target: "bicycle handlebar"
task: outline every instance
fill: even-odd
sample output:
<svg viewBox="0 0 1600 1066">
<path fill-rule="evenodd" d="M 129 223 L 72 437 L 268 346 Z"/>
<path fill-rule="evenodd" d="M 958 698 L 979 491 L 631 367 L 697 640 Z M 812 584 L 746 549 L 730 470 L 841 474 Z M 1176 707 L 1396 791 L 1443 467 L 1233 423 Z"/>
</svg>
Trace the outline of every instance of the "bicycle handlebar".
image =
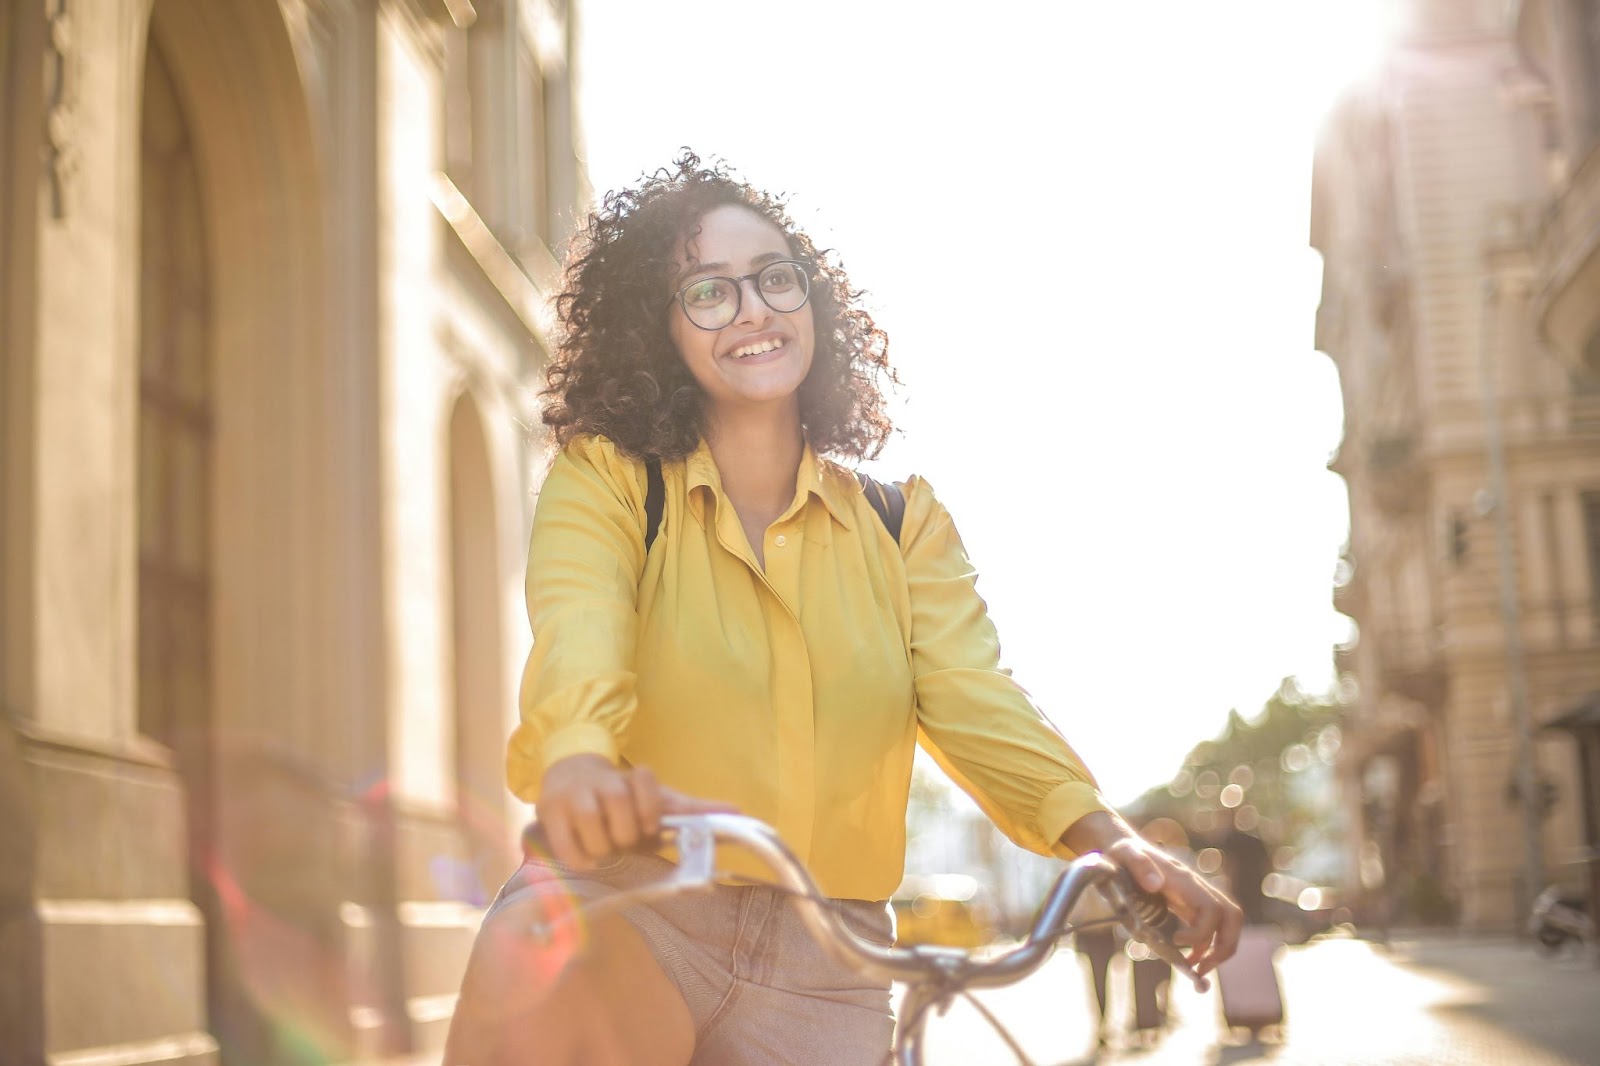
<svg viewBox="0 0 1600 1066">
<path fill-rule="evenodd" d="M 770 827 L 757 819 L 731 814 L 665 815 L 659 838 L 640 843 L 639 850 L 651 850 L 663 844 L 675 844 L 680 857 L 674 873 L 663 880 L 620 891 L 587 904 L 589 911 L 616 909 L 680 893 L 713 887 L 715 875 L 715 850 L 718 843 L 738 845 L 759 858 L 773 873 L 778 884 L 795 896 L 798 912 L 816 941 L 841 963 L 875 979 L 921 985 L 933 983 L 964 988 L 1006 986 L 1039 969 L 1068 928 L 1067 918 L 1091 884 L 1101 891 L 1128 932 L 1204 992 L 1210 983 L 1191 968 L 1169 935 L 1177 921 L 1160 898 L 1137 889 L 1129 876 L 1099 853 L 1088 853 L 1075 860 L 1059 875 L 1040 908 L 1026 938 L 1016 946 L 980 960 L 961 950 L 928 945 L 885 947 L 861 938 L 845 925 L 817 887 L 806 868 Z"/>
</svg>

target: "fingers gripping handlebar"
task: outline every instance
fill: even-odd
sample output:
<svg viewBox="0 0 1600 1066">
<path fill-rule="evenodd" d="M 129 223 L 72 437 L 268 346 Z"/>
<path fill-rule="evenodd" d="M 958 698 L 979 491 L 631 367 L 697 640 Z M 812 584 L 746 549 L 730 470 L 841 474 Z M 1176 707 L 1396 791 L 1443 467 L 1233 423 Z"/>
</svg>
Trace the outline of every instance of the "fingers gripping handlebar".
<svg viewBox="0 0 1600 1066">
<path fill-rule="evenodd" d="M 1116 911 L 1124 927 L 1132 938 L 1147 947 L 1153 954 L 1167 962 L 1179 973 L 1190 980 L 1198 991 L 1205 992 L 1211 987 L 1208 979 L 1196 973 L 1175 943 L 1174 935 L 1183 924 L 1171 911 L 1162 897 L 1139 888 L 1128 871 L 1119 868 L 1113 876 L 1100 883 L 1099 890 Z"/>
<path fill-rule="evenodd" d="M 886 948 L 858 937 L 846 926 L 798 859 L 767 824 L 745 816 L 715 813 L 664 816 L 661 833 L 630 850 L 653 851 L 670 844 L 676 847 L 679 860 L 672 874 L 660 881 L 621 891 L 584 904 L 588 913 L 613 910 L 685 892 L 710 889 L 715 883 L 715 853 L 718 843 L 736 845 L 758 857 L 772 871 L 775 883 L 795 896 L 800 916 L 820 945 L 842 963 L 874 978 L 916 983 L 932 980 L 968 988 L 1008 985 L 1038 968 L 1070 926 L 1068 918 L 1084 892 L 1093 886 L 1103 893 L 1130 934 L 1204 991 L 1210 984 L 1194 972 L 1170 937 L 1179 923 L 1162 898 L 1137 889 L 1130 876 L 1098 853 L 1084 854 L 1061 873 L 1039 910 L 1028 936 L 1014 947 L 978 959 L 965 952 L 929 945 Z M 525 829 L 522 844 L 529 855 L 550 854 L 537 822 Z"/>
</svg>

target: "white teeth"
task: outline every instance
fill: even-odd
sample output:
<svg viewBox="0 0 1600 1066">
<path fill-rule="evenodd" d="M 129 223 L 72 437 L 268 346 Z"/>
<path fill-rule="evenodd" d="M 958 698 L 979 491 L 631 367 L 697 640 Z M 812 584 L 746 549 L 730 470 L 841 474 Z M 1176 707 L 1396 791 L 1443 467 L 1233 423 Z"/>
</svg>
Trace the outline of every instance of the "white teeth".
<svg viewBox="0 0 1600 1066">
<path fill-rule="evenodd" d="M 782 346 L 781 340 L 768 340 L 737 349 L 730 353 L 733 358 L 740 359 L 769 352 Z"/>
</svg>

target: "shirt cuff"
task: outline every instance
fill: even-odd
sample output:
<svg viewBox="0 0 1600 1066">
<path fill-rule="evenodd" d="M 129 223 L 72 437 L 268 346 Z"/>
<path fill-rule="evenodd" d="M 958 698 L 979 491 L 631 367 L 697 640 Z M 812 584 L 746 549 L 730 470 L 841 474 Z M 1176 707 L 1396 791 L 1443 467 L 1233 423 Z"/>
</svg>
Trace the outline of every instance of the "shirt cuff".
<svg viewBox="0 0 1600 1066">
<path fill-rule="evenodd" d="M 1111 808 L 1093 785 L 1087 782 L 1077 781 L 1059 785 L 1048 794 L 1041 803 L 1036 818 L 1036 824 L 1042 836 L 1056 855 L 1070 859 L 1077 856 L 1060 841 L 1068 828 L 1086 815 L 1099 811 L 1112 812 Z"/>
<path fill-rule="evenodd" d="M 545 738 L 540 751 L 542 766 L 544 770 L 561 759 L 578 754 L 594 754 L 602 756 L 615 765 L 620 761 L 615 739 L 609 731 L 599 724 L 588 722 L 579 722 L 562 727 Z"/>
</svg>

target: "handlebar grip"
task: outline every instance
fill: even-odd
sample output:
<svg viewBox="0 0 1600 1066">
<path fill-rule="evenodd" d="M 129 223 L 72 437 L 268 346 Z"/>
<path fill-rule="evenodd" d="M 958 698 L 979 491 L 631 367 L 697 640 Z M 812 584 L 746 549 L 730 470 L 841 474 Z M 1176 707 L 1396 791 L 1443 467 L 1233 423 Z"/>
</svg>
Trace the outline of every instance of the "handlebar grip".
<svg viewBox="0 0 1600 1066">
<path fill-rule="evenodd" d="M 1131 935 L 1189 979 L 1200 992 L 1208 991 L 1210 981 L 1194 972 L 1173 938 L 1184 924 L 1171 910 L 1164 897 L 1141 888 L 1127 869 L 1119 869 L 1116 876 L 1117 886 L 1126 900 L 1132 922 L 1123 922 Z"/>
<path fill-rule="evenodd" d="M 1134 915 L 1143 926 L 1169 938 L 1182 924 L 1169 907 L 1164 897 L 1158 893 L 1148 891 L 1140 886 L 1128 870 L 1119 868 L 1117 878 L 1128 899 Z"/>
<path fill-rule="evenodd" d="M 543 825 L 535 818 L 526 824 L 521 834 L 521 848 L 524 859 L 533 858 L 549 858 L 553 856 L 553 850 Z M 619 849 L 620 853 L 636 853 L 643 854 L 657 852 L 667 843 L 663 832 L 659 832 L 642 837 L 631 847 Z M 607 857 L 601 857 L 597 862 L 604 863 Z"/>
</svg>

